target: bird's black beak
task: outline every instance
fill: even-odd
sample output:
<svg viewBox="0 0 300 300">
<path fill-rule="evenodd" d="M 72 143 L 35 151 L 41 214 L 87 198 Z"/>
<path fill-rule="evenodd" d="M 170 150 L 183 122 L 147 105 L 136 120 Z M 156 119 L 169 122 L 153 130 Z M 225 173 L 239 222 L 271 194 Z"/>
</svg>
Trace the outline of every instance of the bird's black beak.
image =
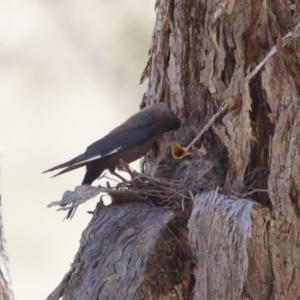
<svg viewBox="0 0 300 300">
<path fill-rule="evenodd" d="M 174 122 L 174 127 L 173 131 L 178 132 L 180 129 L 182 125 L 182 122 L 180 121 L 176 122 Z"/>
</svg>

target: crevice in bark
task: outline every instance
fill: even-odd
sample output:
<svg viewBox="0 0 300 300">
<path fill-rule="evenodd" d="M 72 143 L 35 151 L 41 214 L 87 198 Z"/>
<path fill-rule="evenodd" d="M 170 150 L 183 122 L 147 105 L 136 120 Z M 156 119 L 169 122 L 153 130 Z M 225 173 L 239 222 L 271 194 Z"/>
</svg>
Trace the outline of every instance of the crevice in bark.
<svg viewBox="0 0 300 300">
<path fill-rule="evenodd" d="M 268 185 L 269 163 L 268 156 L 269 158 L 269 137 L 274 134 L 274 125 L 270 121 L 270 110 L 265 99 L 265 94 L 262 90 L 261 85 L 261 77 L 259 76 L 251 82 L 250 88 L 252 101 L 250 114 L 252 131 L 254 139 L 251 145 L 251 150 L 249 166 L 245 175 L 246 185 L 251 185 L 256 188 L 267 190 Z M 252 198 L 272 210 L 271 202 L 267 193 L 263 192 L 252 194 Z"/>
<path fill-rule="evenodd" d="M 227 49 L 226 54 L 226 56 L 224 61 L 224 65 L 226 65 L 226 68 L 223 69 L 221 73 L 221 78 L 225 86 L 228 87 L 234 73 L 235 65 L 234 53 L 234 49 L 229 46 L 225 40 L 225 45 L 223 46 Z"/>
<path fill-rule="evenodd" d="M 157 242 L 156 246 L 150 255 L 147 263 L 143 281 L 134 299 L 191 299 L 191 293 L 195 281 L 193 275 L 193 268 L 195 264 L 194 260 L 188 240 L 188 232 L 187 228 L 188 216 L 186 212 L 183 212 L 178 214 L 168 225 Z"/>
</svg>

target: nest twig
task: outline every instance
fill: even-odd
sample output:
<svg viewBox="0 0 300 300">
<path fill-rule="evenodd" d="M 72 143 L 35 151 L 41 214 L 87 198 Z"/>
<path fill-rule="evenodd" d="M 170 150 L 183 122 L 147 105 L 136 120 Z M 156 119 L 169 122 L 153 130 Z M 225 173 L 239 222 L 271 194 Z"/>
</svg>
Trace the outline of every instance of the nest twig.
<svg viewBox="0 0 300 300">
<path fill-rule="evenodd" d="M 159 207 L 166 207 L 181 210 L 187 209 L 190 210 L 192 201 L 190 195 L 192 190 L 196 188 L 194 182 L 173 180 L 162 178 L 155 178 L 145 173 L 140 174 L 131 170 L 127 163 L 121 160 L 120 162 L 124 170 L 131 176 L 131 180 L 120 183 L 114 187 L 106 186 L 108 187 L 97 187 L 86 185 L 77 186 L 74 191 L 66 191 L 60 201 L 56 201 L 49 204 L 48 207 L 56 206 L 60 206 L 59 210 L 67 210 L 75 207 L 102 193 L 110 195 L 112 203 L 137 202 L 150 202 Z M 203 180 L 203 188 L 207 187 L 208 183 Z M 204 179 L 205 170 L 201 175 Z M 199 185 L 199 179 L 196 184 Z"/>
<path fill-rule="evenodd" d="M 228 106 L 224 101 L 219 108 L 218 109 L 218 110 L 212 117 L 204 127 L 194 139 L 188 146 L 186 149 L 187 150 L 191 149 L 191 148 L 203 135 L 212 125 L 215 121 L 228 107 Z"/>
<path fill-rule="evenodd" d="M 277 45 L 273 46 L 272 48 L 267 54 L 261 62 L 257 65 L 253 71 L 249 72 L 245 79 L 245 82 L 249 82 L 261 69 L 265 64 L 269 58 L 284 47 L 290 42 L 294 39 L 299 37 L 300 33 L 300 22 L 298 22 L 294 28 L 278 41 Z"/>
</svg>

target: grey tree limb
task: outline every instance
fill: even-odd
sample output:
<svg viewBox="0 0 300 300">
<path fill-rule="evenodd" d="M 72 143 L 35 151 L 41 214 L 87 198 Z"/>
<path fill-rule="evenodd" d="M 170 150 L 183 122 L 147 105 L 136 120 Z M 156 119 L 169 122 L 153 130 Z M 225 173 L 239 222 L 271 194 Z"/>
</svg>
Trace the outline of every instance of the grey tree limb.
<svg viewBox="0 0 300 300">
<path fill-rule="evenodd" d="M 128 204 L 105 207 L 96 212 L 86 230 L 83 232 L 80 244 L 80 248 L 75 257 L 70 270 L 63 280 L 62 284 L 46 299 L 50 300 L 59 299 L 62 295 L 64 299 L 80 300 L 87 299 L 91 300 L 96 299 L 114 299 L 118 300 L 127 299 L 133 299 L 143 279 L 143 275 L 149 255 L 161 233 L 174 216 L 174 213 L 169 209 L 159 209 L 151 205 L 139 203 Z"/>
<path fill-rule="evenodd" d="M 12 288 L 10 275 L 9 266 L 8 256 L 6 250 L 6 240 L 5 240 L 3 223 L 2 214 L 2 207 L 1 188 L 0 190 L 0 299 L 3 300 L 14 300 L 14 296 Z M 0 174 L 1 172 L 1 152 L 0 154 Z"/>
</svg>

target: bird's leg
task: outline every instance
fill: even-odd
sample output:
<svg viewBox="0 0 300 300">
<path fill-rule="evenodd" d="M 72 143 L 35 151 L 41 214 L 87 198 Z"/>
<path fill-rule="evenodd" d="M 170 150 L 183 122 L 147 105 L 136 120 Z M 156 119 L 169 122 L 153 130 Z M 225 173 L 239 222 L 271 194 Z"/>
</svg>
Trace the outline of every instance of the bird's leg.
<svg viewBox="0 0 300 300">
<path fill-rule="evenodd" d="M 132 180 L 136 175 L 132 169 L 130 169 L 129 165 L 122 159 L 119 160 L 120 164 L 119 166 L 121 166 L 123 168 L 122 171 L 126 171 L 130 176 Z"/>
<path fill-rule="evenodd" d="M 122 180 L 123 182 L 127 182 L 129 180 L 127 180 L 123 177 L 115 172 L 114 170 L 110 170 L 110 173 L 115 176 Z"/>
</svg>

